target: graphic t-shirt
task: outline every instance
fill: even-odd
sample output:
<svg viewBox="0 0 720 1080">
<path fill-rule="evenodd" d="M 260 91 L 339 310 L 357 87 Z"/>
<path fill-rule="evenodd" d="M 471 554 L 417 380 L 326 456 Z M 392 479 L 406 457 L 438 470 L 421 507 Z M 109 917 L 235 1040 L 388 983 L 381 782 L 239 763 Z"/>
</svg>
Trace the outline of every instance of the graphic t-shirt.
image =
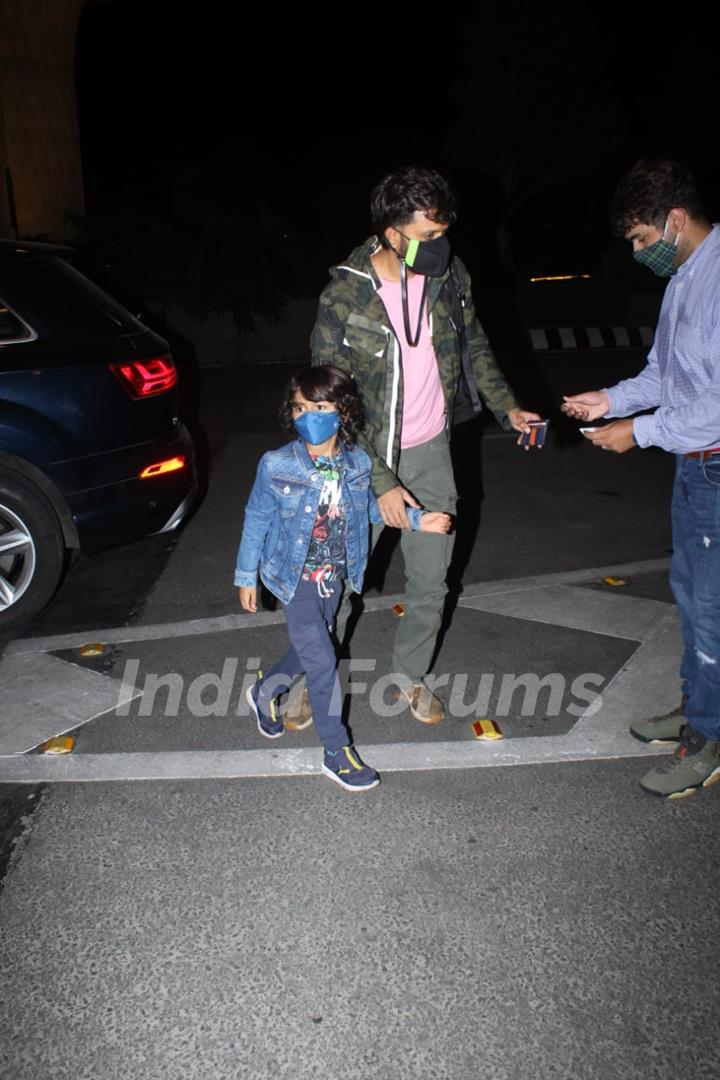
<svg viewBox="0 0 720 1080">
<path fill-rule="evenodd" d="M 315 466 L 321 474 L 323 482 L 310 544 L 301 579 L 317 582 L 332 581 L 346 576 L 346 518 L 342 501 L 340 471 L 341 454 L 332 457 L 318 456 L 313 458 Z"/>
</svg>

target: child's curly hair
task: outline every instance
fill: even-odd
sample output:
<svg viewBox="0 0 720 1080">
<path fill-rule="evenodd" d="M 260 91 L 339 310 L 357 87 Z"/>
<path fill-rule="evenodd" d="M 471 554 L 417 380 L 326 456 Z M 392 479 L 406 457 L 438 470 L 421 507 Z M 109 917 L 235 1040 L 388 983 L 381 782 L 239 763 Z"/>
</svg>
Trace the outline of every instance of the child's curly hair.
<svg viewBox="0 0 720 1080">
<path fill-rule="evenodd" d="M 286 386 L 282 405 L 279 412 L 280 421 L 283 428 L 293 429 L 293 400 L 297 390 L 308 401 L 316 402 L 327 401 L 335 403 L 340 417 L 340 438 L 350 448 L 356 443 L 358 435 L 364 424 L 364 411 L 362 401 L 352 376 L 333 365 L 306 366 L 293 375 Z"/>
</svg>

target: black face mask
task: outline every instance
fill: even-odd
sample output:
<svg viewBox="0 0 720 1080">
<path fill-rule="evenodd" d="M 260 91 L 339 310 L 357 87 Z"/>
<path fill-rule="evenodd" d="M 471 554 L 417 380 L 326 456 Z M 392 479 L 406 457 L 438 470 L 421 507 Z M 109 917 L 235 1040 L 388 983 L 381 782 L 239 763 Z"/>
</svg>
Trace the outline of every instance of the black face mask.
<svg viewBox="0 0 720 1080">
<path fill-rule="evenodd" d="M 450 259 L 450 245 L 446 236 L 442 235 L 431 240 L 419 241 L 415 239 L 405 238 L 409 243 L 403 259 L 407 266 L 415 273 L 421 274 L 427 277 L 439 277 L 445 273 Z"/>
<path fill-rule="evenodd" d="M 445 235 L 424 241 L 406 237 L 401 231 L 400 235 L 407 241 L 407 248 L 404 256 L 399 256 L 403 315 L 406 338 L 409 345 L 414 348 L 419 340 L 427 289 L 427 277 L 441 277 L 447 269 L 450 258 L 450 245 Z M 413 334 L 410 324 L 407 285 L 407 268 L 425 277 L 416 330 Z"/>
</svg>

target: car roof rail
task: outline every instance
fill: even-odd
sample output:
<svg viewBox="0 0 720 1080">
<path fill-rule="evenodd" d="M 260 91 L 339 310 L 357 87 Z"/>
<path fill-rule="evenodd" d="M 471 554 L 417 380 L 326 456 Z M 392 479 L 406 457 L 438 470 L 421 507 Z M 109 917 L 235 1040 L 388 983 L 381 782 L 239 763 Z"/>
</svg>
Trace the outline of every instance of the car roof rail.
<svg viewBox="0 0 720 1080">
<path fill-rule="evenodd" d="M 59 244 L 42 241 L 0 239 L 0 254 L 21 255 L 31 257 L 49 256 L 53 255 L 63 257 L 71 256 L 76 253 L 76 249 L 68 245 Z"/>
</svg>

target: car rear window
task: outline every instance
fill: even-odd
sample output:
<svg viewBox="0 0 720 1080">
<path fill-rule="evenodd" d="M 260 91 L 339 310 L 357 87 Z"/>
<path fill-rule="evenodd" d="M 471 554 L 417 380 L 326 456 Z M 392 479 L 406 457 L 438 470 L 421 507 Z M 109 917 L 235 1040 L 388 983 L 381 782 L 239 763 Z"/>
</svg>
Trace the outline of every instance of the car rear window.
<svg viewBox="0 0 720 1080">
<path fill-rule="evenodd" d="M 66 288 L 77 297 L 93 308 L 103 318 L 125 333 L 141 333 L 147 328 L 122 305 L 64 259 L 55 258 L 50 261 L 57 278 L 60 288 Z"/>
<path fill-rule="evenodd" d="M 19 256 L 9 260 L 2 260 L 0 288 L 7 308 L 42 339 L 47 337 L 65 341 L 88 342 L 146 333 L 148 328 L 120 303 L 60 256 L 25 257 Z M 10 339 L 0 336 L 0 344 Z"/>
<path fill-rule="evenodd" d="M 19 318 L 0 297 L 0 344 L 5 344 L 33 340 L 36 336 L 32 329 Z"/>
</svg>

